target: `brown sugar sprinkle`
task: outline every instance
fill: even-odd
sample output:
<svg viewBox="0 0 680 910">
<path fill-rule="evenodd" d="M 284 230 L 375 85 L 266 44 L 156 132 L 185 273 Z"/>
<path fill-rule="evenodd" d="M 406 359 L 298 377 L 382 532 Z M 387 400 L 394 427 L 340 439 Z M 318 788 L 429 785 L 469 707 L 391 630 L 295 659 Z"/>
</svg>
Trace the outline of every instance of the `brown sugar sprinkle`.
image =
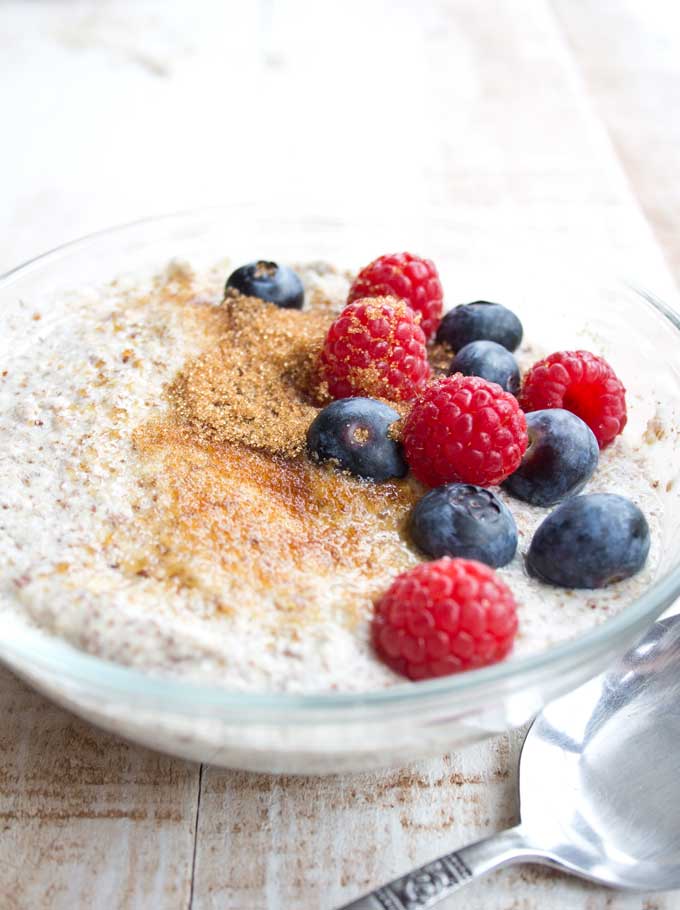
<svg viewBox="0 0 680 910">
<path fill-rule="evenodd" d="M 428 349 L 428 357 L 433 375 L 436 377 L 447 373 L 454 355 L 454 350 L 444 343 L 435 343 Z"/>
<path fill-rule="evenodd" d="M 115 556 L 123 573 L 163 582 L 175 590 L 192 590 L 217 612 L 227 614 L 239 609 L 260 615 L 269 601 L 274 603 L 270 621 L 291 628 L 317 619 L 316 591 L 319 578 L 327 578 L 329 587 L 344 582 L 352 592 L 359 573 L 364 582 L 364 591 L 344 599 L 338 619 L 351 625 L 361 618 L 372 597 L 383 590 L 391 576 L 413 565 L 418 560 L 401 539 L 403 522 L 419 491 L 407 480 L 374 485 L 313 464 L 305 458 L 290 460 L 230 443 L 215 446 L 199 443 L 191 429 L 161 418 L 137 428 L 132 438 L 145 467 L 145 484 L 155 506 L 138 514 L 122 535 L 118 528 Z"/>
<path fill-rule="evenodd" d="M 302 312 L 282 309 L 256 298 L 231 296 L 223 302 L 223 333 L 214 346 L 186 365 L 169 387 L 168 396 L 177 417 L 191 428 L 199 440 L 207 444 L 240 443 L 270 454 L 293 458 L 303 451 L 307 429 L 317 412 L 305 393 L 314 383 L 317 357 L 331 317 L 327 309 L 313 307 Z"/>
</svg>

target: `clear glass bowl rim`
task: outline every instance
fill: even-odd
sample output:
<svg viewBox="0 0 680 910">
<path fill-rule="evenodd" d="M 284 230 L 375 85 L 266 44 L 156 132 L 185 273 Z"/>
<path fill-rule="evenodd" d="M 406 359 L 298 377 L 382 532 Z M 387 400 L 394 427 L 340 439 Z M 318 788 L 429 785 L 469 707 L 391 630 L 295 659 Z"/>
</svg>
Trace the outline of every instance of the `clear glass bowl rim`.
<svg viewBox="0 0 680 910">
<path fill-rule="evenodd" d="M 617 615 L 591 630 L 541 652 L 461 674 L 365 692 L 292 694 L 231 691 L 221 687 L 151 675 L 87 654 L 61 640 L 48 639 L 38 630 L 28 643 L 1 642 L 0 650 L 13 659 L 9 664 L 20 673 L 32 666 L 57 675 L 67 674 L 71 682 L 91 685 L 121 697 L 144 696 L 163 703 L 174 711 L 188 713 L 200 706 L 279 713 L 284 722 L 287 712 L 324 711 L 335 713 L 354 708 L 416 708 L 426 702 L 464 696 L 466 700 L 489 694 L 500 685 L 514 682 L 518 685 L 541 674 L 552 666 L 582 664 L 595 654 L 609 650 L 614 641 L 630 637 L 650 623 L 680 594 L 680 567 L 679 563 Z M 239 212 L 257 211 L 251 202 L 194 209 L 143 218 L 91 233 L 58 246 L 0 275 L 0 290 L 10 286 L 27 274 L 108 238 L 145 226 L 179 225 L 200 218 L 218 217 Z M 680 315 L 651 292 L 629 280 L 620 280 L 620 284 L 636 294 L 668 321 L 680 340 Z M 300 218 L 333 221 L 317 212 L 300 212 Z"/>
</svg>

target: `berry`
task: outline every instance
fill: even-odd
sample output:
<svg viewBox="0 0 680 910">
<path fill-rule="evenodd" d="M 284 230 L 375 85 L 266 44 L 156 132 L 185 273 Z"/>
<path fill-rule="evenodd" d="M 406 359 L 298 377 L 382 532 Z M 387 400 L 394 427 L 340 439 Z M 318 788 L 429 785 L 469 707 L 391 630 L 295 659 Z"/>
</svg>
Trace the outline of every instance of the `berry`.
<svg viewBox="0 0 680 910">
<path fill-rule="evenodd" d="M 627 419 L 625 389 L 609 364 L 602 358 L 587 351 L 559 351 L 535 364 L 525 376 L 520 396 L 520 403 L 525 411 L 556 408 L 564 408 L 576 414 L 591 428 L 601 449 L 611 443 L 624 429 Z"/>
<path fill-rule="evenodd" d="M 518 467 L 528 444 L 525 418 L 515 398 L 495 384 L 477 377 L 468 377 L 458 374 L 434 381 L 418 398 L 405 421 L 403 439 L 406 459 L 417 479 L 430 486 L 459 482 L 489 486 L 500 483 Z"/>
<path fill-rule="evenodd" d="M 335 399 L 364 395 L 397 401 L 412 399 L 424 385 L 430 374 L 424 335 L 410 307 L 402 301 L 387 297 L 364 298 L 348 305 L 330 326 L 320 357 L 320 378 L 327 383 L 329 394 Z"/>
<path fill-rule="evenodd" d="M 581 491 L 596 469 L 599 458 L 599 450 L 596 438 L 588 426 L 578 417 L 569 411 L 557 408 L 532 412 L 526 415 L 529 445 L 519 467 L 503 484 L 505 490 L 517 498 L 537 506 L 550 506 L 569 496 Z"/>
<path fill-rule="evenodd" d="M 291 268 L 272 262 L 260 260 L 240 267 L 229 276 L 225 286 L 225 296 L 233 294 L 255 297 L 272 303 L 282 308 L 293 309 L 301 309 L 304 301 L 304 288 L 298 275 Z"/>
<path fill-rule="evenodd" d="M 500 304 L 483 301 L 477 301 L 472 303 L 460 305 L 447 313 L 442 320 L 437 333 L 437 341 L 448 345 L 455 351 L 474 341 L 484 340 L 496 342 L 512 352 L 520 345 L 523 335 L 522 323 L 512 311 Z"/>
<path fill-rule="evenodd" d="M 613 494 L 587 494 L 573 497 L 564 502 L 543 521 L 533 537 L 527 558 L 527 567 L 532 574 L 547 583 L 568 588 L 599 588 L 632 576 L 644 565 L 649 551 L 650 537 L 648 524 L 641 510 L 625 497 Z"/>
<path fill-rule="evenodd" d="M 460 373 L 469 376 L 477 376 L 498 384 L 506 391 L 514 395 L 518 393 L 520 385 L 520 373 L 518 365 L 513 354 L 500 344 L 492 341 L 482 340 L 471 342 L 460 349 L 452 361 L 449 370 L 449 374 Z"/>
<path fill-rule="evenodd" d="M 428 555 L 435 558 L 446 556 L 474 559 L 495 568 L 505 565 L 514 557 L 517 546 L 517 529 L 511 511 L 490 491 L 471 484 L 446 484 L 430 491 L 417 503 L 410 515 L 409 530 L 413 542 Z"/>
<path fill-rule="evenodd" d="M 402 455 L 400 444 L 389 436 L 389 430 L 392 424 L 400 418 L 399 414 L 386 404 L 369 398 L 348 398 L 332 402 L 319 413 L 310 425 L 307 435 L 307 451 L 313 460 L 321 462 L 332 461 L 341 469 L 364 478 L 380 482 L 394 477 L 401 478 L 409 471 Z"/>
<path fill-rule="evenodd" d="M 384 595 L 377 601 L 372 625 L 372 639 L 374 647 L 381 659 L 396 672 L 415 680 L 446 675 L 492 664 L 504 658 L 511 649 L 518 625 L 515 601 L 511 591 L 489 567 L 472 560 L 443 558 L 433 562 L 423 563 L 398 576 Z"/>
<path fill-rule="evenodd" d="M 381 256 L 362 269 L 354 280 L 348 295 L 348 304 L 363 297 L 390 296 L 402 299 L 416 312 L 421 316 L 421 326 L 427 340 L 433 337 L 441 319 L 443 308 L 443 293 L 437 270 L 432 262 L 405 252 L 397 254 Z"/>
</svg>

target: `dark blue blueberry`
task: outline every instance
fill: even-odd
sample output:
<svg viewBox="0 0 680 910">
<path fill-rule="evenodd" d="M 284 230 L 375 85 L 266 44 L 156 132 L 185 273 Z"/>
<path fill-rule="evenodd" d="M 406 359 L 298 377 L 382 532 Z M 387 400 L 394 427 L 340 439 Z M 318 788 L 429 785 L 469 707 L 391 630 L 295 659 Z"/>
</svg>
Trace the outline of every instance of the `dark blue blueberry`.
<svg viewBox="0 0 680 910">
<path fill-rule="evenodd" d="M 461 373 L 468 376 L 477 376 L 498 384 L 506 391 L 516 396 L 520 386 L 520 371 L 514 356 L 509 350 L 496 342 L 481 340 L 471 342 L 460 349 L 453 359 L 449 369 L 449 375 L 456 373 Z"/>
<path fill-rule="evenodd" d="M 547 583 L 568 588 L 599 588 L 627 578 L 639 571 L 646 561 L 650 545 L 650 532 L 645 516 L 631 501 L 620 495 L 599 493 L 576 496 L 565 501 L 542 522 L 532 540 L 527 558 L 527 566 L 531 574 Z"/>
<path fill-rule="evenodd" d="M 255 297 L 272 303 L 282 308 L 301 309 L 304 301 L 304 288 L 298 275 L 289 267 L 266 261 L 257 261 L 240 267 L 229 276 L 225 288 L 225 296 L 235 291 L 242 295 Z"/>
<path fill-rule="evenodd" d="M 517 548 L 517 531 L 514 519 L 508 508 L 489 490 L 474 485 L 450 483 L 436 488 L 427 493 L 413 508 L 409 521 L 409 529 L 412 540 L 423 552 L 434 558 L 446 556 L 474 559 L 493 567 L 500 567 L 512 560 Z"/>
<path fill-rule="evenodd" d="M 529 444 L 519 468 L 503 483 L 504 489 L 517 498 L 538 506 L 550 506 L 569 496 L 581 491 L 596 469 L 599 457 L 599 446 L 591 429 L 574 413 L 561 409 L 546 409 L 526 414 Z"/>
<path fill-rule="evenodd" d="M 320 412 L 309 427 L 307 435 L 307 451 L 312 460 L 321 462 L 332 461 L 340 468 L 360 477 L 380 482 L 392 478 L 401 478 L 407 474 L 408 468 L 402 454 L 401 445 L 389 436 L 389 430 L 392 424 L 400 418 L 399 414 L 386 404 L 370 398 L 355 397 L 334 401 Z"/>
<path fill-rule="evenodd" d="M 474 341 L 483 340 L 494 341 L 512 352 L 520 345 L 523 335 L 522 324 L 516 315 L 503 305 L 484 301 L 477 301 L 472 303 L 457 306 L 443 317 L 436 336 L 437 341 L 448 345 L 455 351 Z"/>
</svg>

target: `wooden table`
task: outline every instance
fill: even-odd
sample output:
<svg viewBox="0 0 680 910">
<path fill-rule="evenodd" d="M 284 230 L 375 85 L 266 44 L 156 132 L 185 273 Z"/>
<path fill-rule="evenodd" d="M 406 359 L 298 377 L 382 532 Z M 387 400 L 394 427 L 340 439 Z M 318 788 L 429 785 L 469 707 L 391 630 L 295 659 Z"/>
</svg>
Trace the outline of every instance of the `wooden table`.
<svg viewBox="0 0 680 910">
<path fill-rule="evenodd" d="M 260 0 L 258 4 L 179 0 L 80 0 L 5 0 L 0 6 L 0 89 L 2 101 L 0 266 L 9 267 L 43 249 L 108 224 L 193 205 L 286 194 L 308 207 L 321 197 L 372 210 L 396 199 L 431 212 L 454 212 L 473 243 L 488 243 L 489 258 L 519 242 L 578 261 L 585 253 L 613 261 L 673 302 L 680 273 L 680 24 L 672 2 L 621 0 L 349 0 L 337 5 L 304 0 Z M 0 670 L 3 725 L 0 734 L 0 908 L 71 910 L 75 907 L 242 910 L 330 908 L 410 866 L 514 821 L 518 734 L 400 771 L 320 780 L 267 777 L 192 765 L 126 744 L 67 715 Z M 680 906 L 680 896 L 623 896 L 527 866 L 498 873 L 450 900 L 448 906 L 478 910 L 535 910 L 557 906 L 577 910 L 658 910 Z"/>
</svg>

